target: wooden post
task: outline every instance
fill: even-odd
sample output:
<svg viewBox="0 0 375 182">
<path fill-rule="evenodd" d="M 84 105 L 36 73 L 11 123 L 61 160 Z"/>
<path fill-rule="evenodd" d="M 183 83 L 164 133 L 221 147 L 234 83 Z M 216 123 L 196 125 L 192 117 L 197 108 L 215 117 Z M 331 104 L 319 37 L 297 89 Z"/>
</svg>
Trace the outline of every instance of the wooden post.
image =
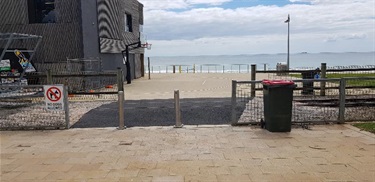
<svg viewBox="0 0 375 182">
<path fill-rule="evenodd" d="M 255 81 L 256 79 L 256 66 L 257 65 L 253 64 L 251 66 L 251 81 Z M 255 91 L 256 93 L 255 88 L 255 83 L 251 83 L 251 97 L 255 97 Z"/>
<path fill-rule="evenodd" d="M 346 80 L 343 78 L 341 78 L 339 88 L 339 113 L 338 120 L 339 122 L 337 123 L 341 123 L 341 124 L 345 122 L 345 105 L 346 95 L 345 91 L 346 85 Z"/>
<path fill-rule="evenodd" d="M 70 127 L 70 121 L 69 106 L 68 90 L 68 86 L 66 85 L 64 85 L 63 88 L 64 88 L 63 93 L 64 97 L 63 101 L 64 103 L 65 119 L 65 123 L 66 121 L 65 125 L 66 129 L 69 129 Z"/>
<path fill-rule="evenodd" d="M 326 79 L 326 63 L 321 63 L 321 74 L 320 72 L 321 77 L 319 78 L 323 79 Z M 323 80 L 320 84 L 320 96 L 324 96 L 326 95 L 325 90 L 326 86 L 326 82 L 324 81 Z"/>
<path fill-rule="evenodd" d="M 232 109 L 231 107 L 231 118 L 232 122 L 231 120 L 232 125 L 235 125 L 237 123 L 236 108 L 236 106 L 237 102 L 236 104 L 237 97 L 236 99 L 237 86 L 237 82 L 236 80 L 232 80 L 232 90 L 231 105 Z"/>
</svg>

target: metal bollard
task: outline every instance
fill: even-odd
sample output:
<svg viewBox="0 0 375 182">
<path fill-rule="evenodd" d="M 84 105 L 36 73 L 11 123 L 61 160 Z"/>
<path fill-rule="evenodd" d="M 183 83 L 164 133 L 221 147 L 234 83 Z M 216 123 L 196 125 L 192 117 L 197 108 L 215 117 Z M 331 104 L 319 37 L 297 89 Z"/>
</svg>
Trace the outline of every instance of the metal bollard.
<svg viewBox="0 0 375 182">
<path fill-rule="evenodd" d="M 119 106 L 118 104 L 119 109 L 118 107 L 119 115 L 119 128 L 117 129 L 122 130 L 126 128 L 125 126 L 124 119 L 124 93 L 123 91 L 119 91 L 118 94 L 118 102 Z"/>
<path fill-rule="evenodd" d="M 175 90 L 174 93 L 175 108 L 176 114 L 176 126 L 175 124 L 174 128 L 182 128 L 183 126 L 182 122 L 181 121 L 181 112 L 180 105 L 179 90 Z"/>
</svg>

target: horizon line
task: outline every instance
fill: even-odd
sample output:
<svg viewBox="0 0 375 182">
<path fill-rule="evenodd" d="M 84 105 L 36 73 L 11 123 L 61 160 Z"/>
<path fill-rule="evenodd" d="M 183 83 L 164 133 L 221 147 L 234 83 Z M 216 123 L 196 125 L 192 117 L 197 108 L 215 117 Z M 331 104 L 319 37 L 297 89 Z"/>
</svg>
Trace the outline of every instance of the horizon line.
<svg viewBox="0 0 375 182">
<path fill-rule="evenodd" d="M 243 56 L 250 55 L 248 56 L 257 55 L 287 55 L 287 53 L 255 53 L 253 54 L 211 54 L 193 55 L 178 55 L 160 56 L 147 56 L 150 57 L 191 57 L 208 56 Z M 349 51 L 345 52 L 306 52 L 290 53 L 290 55 L 303 54 L 335 54 L 352 53 L 375 53 L 375 51 L 367 51 L 359 52 L 353 51 Z"/>
</svg>

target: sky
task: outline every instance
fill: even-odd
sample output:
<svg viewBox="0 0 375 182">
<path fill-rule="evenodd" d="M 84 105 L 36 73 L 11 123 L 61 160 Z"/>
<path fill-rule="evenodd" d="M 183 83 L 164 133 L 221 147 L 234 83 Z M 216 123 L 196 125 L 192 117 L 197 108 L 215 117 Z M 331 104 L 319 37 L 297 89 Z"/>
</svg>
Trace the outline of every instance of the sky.
<svg viewBox="0 0 375 182">
<path fill-rule="evenodd" d="M 146 36 L 147 42 L 152 44 L 152 50 L 146 50 L 146 56 L 183 56 L 261 54 L 274 54 L 287 52 L 288 23 L 285 23 L 290 13 L 290 53 L 306 52 L 310 53 L 329 52 L 364 52 L 375 51 L 375 0 L 137 0 L 144 5 L 144 19 L 143 32 Z"/>
</svg>

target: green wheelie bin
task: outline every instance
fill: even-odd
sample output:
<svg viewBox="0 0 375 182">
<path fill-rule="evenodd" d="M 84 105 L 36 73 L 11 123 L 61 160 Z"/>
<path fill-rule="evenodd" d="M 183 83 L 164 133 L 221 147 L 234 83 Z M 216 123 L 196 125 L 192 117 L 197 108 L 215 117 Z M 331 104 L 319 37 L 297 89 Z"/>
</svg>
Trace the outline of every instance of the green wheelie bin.
<svg viewBox="0 0 375 182">
<path fill-rule="evenodd" d="M 291 132 L 292 103 L 293 99 L 293 91 L 296 86 L 293 81 L 281 80 L 263 80 L 262 85 L 263 83 L 263 93 L 264 109 L 265 129 L 271 132 Z"/>
</svg>

